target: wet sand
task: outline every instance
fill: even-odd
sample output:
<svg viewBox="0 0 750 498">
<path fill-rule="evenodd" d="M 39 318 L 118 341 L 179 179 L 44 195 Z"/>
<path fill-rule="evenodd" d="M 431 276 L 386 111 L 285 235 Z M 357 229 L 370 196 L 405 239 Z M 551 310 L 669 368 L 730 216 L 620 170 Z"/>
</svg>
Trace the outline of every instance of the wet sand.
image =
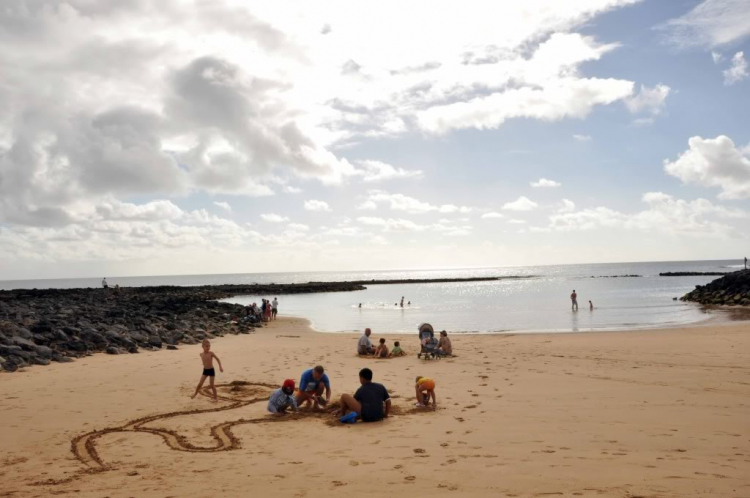
<svg viewBox="0 0 750 498">
<path fill-rule="evenodd" d="M 302 319 L 283 319 L 248 336 L 231 336 L 212 341 L 226 371 L 218 376 L 220 402 L 212 403 L 206 396 L 190 399 L 201 372 L 198 346 L 121 356 L 95 355 L 72 363 L 29 368 L 22 372 L 0 375 L 0 434 L 3 445 L 0 497 L 71 495 L 88 497 L 317 496 L 487 496 L 680 497 L 691 496 L 750 497 L 750 323 L 735 323 L 683 329 L 589 334 L 480 335 L 452 336 L 457 358 L 429 361 L 417 360 L 417 335 L 386 336 L 389 344 L 400 339 L 410 356 L 391 360 L 361 359 L 354 354 L 357 336 L 313 333 Z M 323 413 L 278 419 L 265 415 L 266 400 L 272 387 L 316 364 L 324 364 L 331 378 L 335 398 L 358 387 L 357 371 L 367 365 L 392 394 L 396 414 L 382 423 L 339 425 Z M 437 380 L 438 411 L 414 409 L 413 380 L 419 374 Z"/>
</svg>

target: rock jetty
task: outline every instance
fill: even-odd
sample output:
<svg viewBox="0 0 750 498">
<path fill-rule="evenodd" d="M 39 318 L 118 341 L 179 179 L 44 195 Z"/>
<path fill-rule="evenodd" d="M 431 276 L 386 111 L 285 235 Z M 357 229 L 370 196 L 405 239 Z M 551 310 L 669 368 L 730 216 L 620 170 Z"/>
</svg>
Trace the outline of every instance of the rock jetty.
<svg viewBox="0 0 750 498">
<path fill-rule="evenodd" d="M 711 305 L 750 306 L 750 270 L 743 270 L 728 274 L 705 285 L 698 286 L 692 291 L 683 296 L 680 300 L 696 302 L 706 305 Z"/>
<path fill-rule="evenodd" d="M 261 284 L 182 287 L 170 286 L 93 289 L 20 289 L 0 292 L 0 370 L 13 371 L 29 365 L 47 365 L 51 362 L 66 362 L 98 352 L 113 354 L 137 353 L 142 350 L 176 349 L 179 344 L 195 344 L 206 338 L 219 337 L 228 334 L 247 334 L 260 325 L 253 316 L 245 316 L 243 306 L 217 300 L 238 295 L 273 296 L 293 294 L 365 290 L 365 285 L 481 281 L 499 279 L 495 277 L 460 279 L 431 279 L 379 280 L 347 282 L 313 282 L 293 284 Z"/>
<path fill-rule="evenodd" d="M 97 352 L 112 354 L 137 353 L 141 350 L 175 349 L 178 344 L 195 344 L 203 339 L 231 334 L 250 333 L 256 325 L 253 317 L 238 322 L 243 306 L 215 301 L 227 295 L 222 291 L 176 288 L 129 288 L 118 291 L 98 289 L 26 290 L 0 292 L 0 370 L 12 371 L 28 365 L 46 365 L 53 361 L 64 362 Z"/>
<path fill-rule="evenodd" d="M 659 276 L 675 277 L 688 276 L 722 276 L 727 275 L 734 272 L 664 272 L 659 274 Z"/>
</svg>

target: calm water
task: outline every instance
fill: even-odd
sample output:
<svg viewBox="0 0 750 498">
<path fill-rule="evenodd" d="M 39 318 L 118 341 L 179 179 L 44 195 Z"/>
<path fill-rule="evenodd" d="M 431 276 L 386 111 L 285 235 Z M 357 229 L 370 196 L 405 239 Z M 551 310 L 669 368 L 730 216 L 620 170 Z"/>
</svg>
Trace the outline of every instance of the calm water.
<svg viewBox="0 0 750 498">
<path fill-rule="evenodd" d="M 275 283 L 380 279 L 491 276 L 534 276 L 530 279 L 483 282 L 370 286 L 366 291 L 279 296 L 281 314 L 309 318 L 317 330 L 332 332 L 360 330 L 369 326 L 377 333 L 413 332 L 420 323 L 428 322 L 437 328 L 455 332 L 586 331 L 628 329 L 689 324 L 713 318 L 724 319 L 723 312 L 706 313 L 694 304 L 671 300 L 693 289 L 695 285 L 704 284 L 718 277 L 658 277 L 660 271 L 732 271 L 742 267 L 739 261 L 662 262 L 510 267 L 475 269 L 351 272 L 316 272 L 107 278 L 109 283 L 122 286 Z M 56 280 L 0 281 L 0 289 L 21 288 L 44 288 L 99 287 L 101 278 Z M 572 314 L 568 297 L 574 288 L 578 293 L 581 310 Z M 247 304 L 270 296 L 237 296 L 227 301 Z M 402 296 L 413 303 L 403 309 L 394 305 Z M 590 278 L 632 274 L 642 275 L 642 278 Z M 594 312 L 588 309 L 588 300 L 594 301 Z"/>
</svg>

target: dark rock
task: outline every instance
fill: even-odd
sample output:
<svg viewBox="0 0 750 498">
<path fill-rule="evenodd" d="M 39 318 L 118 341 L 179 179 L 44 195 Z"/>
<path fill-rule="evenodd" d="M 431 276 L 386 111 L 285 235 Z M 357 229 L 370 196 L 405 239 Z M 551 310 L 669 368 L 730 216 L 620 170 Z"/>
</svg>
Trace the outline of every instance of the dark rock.
<svg viewBox="0 0 750 498">
<path fill-rule="evenodd" d="M 689 276 L 720 276 L 727 275 L 735 272 L 663 272 L 658 274 L 661 276 L 668 276 L 672 277 Z"/>
<path fill-rule="evenodd" d="M 175 350 L 179 349 L 174 345 L 170 344 L 165 348 L 168 350 Z"/>
<path fill-rule="evenodd" d="M 160 337 L 155 335 L 149 337 L 147 342 L 149 346 L 159 349 L 162 347 L 162 341 Z"/>
<path fill-rule="evenodd" d="M 740 270 L 742 271 L 733 272 L 702 286 L 696 286 L 696 288 L 681 298 L 681 300 L 697 302 L 706 305 L 725 305 L 734 306 L 738 305 L 745 306 L 750 305 L 750 270 Z"/>
<path fill-rule="evenodd" d="M 29 340 L 33 339 L 33 334 L 28 329 L 21 327 L 20 327 L 15 330 L 13 335 L 17 337 L 21 337 L 21 338 Z"/>
<path fill-rule="evenodd" d="M 47 320 L 40 320 L 31 326 L 31 332 L 36 333 L 45 333 L 50 332 L 54 329 L 52 323 Z"/>
<path fill-rule="evenodd" d="M 110 346 L 105 349 L 106 354 L 115 355 L 119 354 L 119 350 L 116 347 Z"/>
<path fill-rule="evenodd" d="M 137 347 L 135 346 L 128 348 L 128 353 L 135 354 L 139 353 L 139 351 Z"/>
<path fill-rule="evenodd" d="M 37 345 L 35 349 L 36 354 L 41 357 L 44 358 L 51 358 L 53 353 L 52 349 L 46 346 L 41 345 Z"/>
<path fill-rule="evenodd" d="M 36 356 L 32 358 L 33 364 L 46 366 L 50 364 L 50 360 L 46 358 L 38 357 L 40 356 Z"/>
<path fill-rule="evenodd" d="M 19 346 L 23 349 L 27 351 L 34 351 L 36 346 L 35 343 L 30 340 L 20 337 L 14 337 L 10 339 L 13 345 Z"/>
</svg>

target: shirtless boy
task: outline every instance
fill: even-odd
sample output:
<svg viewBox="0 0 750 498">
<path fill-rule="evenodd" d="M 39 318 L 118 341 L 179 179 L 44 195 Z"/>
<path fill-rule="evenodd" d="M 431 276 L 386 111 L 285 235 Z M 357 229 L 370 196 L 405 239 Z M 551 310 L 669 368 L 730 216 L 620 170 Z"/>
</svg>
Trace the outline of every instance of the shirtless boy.
<svg viewBox="0 0 750 498">
<path fill-rule="evenodd" d="M 215 386 L 215 370 L 213 366 L 213 361 L 215 358 L 218 363 L 221 372 L 223 373 L 223 368 L 220 360 L 214 353 L 210 351 L 210 343 L 206 338 L 202 342 L 203 352 L 199 355 L 202 361 L 203 367 L 203 372 L 199 383 L 194 394 L 190 397 L 195 399 L 208 376 L 210 379 L 210 385 L 213 395 L 211 400 L 215 402 L 218 400 L 217 393 Z"/>
<path fill-rule="evenodd" d="M 383 338 L 379 339 L 379 344 L 375 350 L 374 356 L 381 358 L 387 358 L 389 353 L 389 352 L 388 348 L 385 343 L 387 341 Z"/>
</svg>

